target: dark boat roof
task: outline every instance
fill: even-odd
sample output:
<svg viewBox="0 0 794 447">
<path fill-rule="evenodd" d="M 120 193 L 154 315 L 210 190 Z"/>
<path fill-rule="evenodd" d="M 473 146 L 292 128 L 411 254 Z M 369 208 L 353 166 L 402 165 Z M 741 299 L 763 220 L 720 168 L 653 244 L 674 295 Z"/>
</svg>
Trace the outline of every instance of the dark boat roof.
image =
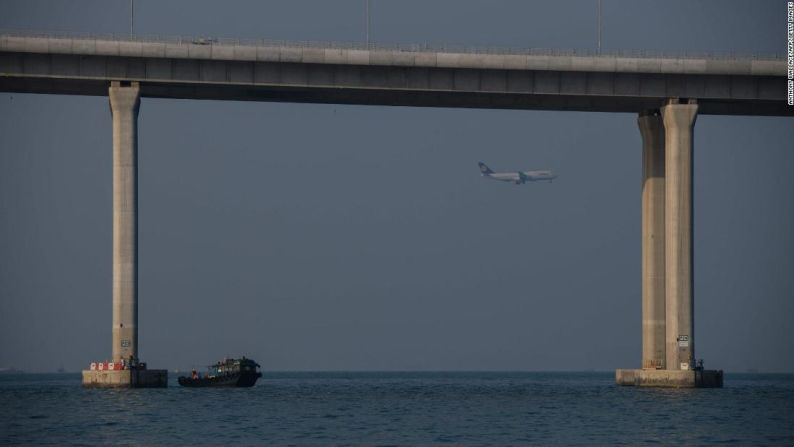
<svg viewBox="0 0 794 447">
<path fill-rule="evenodd" d="M 223 361 L 219 361 L 211 365 L 206 366 L 212 368 L 210 367 L 230 366 L 238 363 L 241 365 L 254 365 L 258 367 L 262 366 L 252 359 L 244 357 L 237 359 L 226 359 Z"/>
</svg>

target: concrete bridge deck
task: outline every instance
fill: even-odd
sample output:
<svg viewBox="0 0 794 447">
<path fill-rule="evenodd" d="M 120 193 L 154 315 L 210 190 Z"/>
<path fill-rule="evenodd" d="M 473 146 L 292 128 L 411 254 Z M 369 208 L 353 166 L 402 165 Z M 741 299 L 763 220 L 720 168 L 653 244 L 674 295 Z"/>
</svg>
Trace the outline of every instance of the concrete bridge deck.
<svg viewBox="0 0 794 447">
<path fill-rule="evenodd" d="M 168 38 L 161 39 L 0 34 L 0 91 L 106 96 L 109 81 L 137 81 L 143 97 L 303 102 L 411 106 L 634 112 L 661 107 L 669 97 L 697 98 L 700 114 L 793 115 L 794 111 L 785 104 L 786 60 L 779 58 L 692 56 L 663 57 L 621 53 L 600 55 L 554 50 L 514 50 L 477 52 L 461 49 L 429 49 L 418 46 L 379 48 L 350 45 Z"/>
</svg>

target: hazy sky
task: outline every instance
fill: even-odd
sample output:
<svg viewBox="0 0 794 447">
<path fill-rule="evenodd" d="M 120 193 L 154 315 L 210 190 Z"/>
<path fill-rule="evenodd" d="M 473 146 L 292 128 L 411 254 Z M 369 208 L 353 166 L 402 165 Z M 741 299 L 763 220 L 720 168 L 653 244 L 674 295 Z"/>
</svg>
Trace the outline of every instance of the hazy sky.
<svg viewBox="0 0 794 447">
<path fill-rule="evenodd" d="M 410 108 L 142 99 L 139 121 L 139 311 L 141 358 L 154 367 L 183 368 L 242 353 L 259 361 L 266 370 L 603 370 L 640 366 L 641 335 L 640 214 L 641 141 L 634 114 Z M 78 370 L 111 355 L 111 120 L 107 97 L 0 94 L 0 364 L 33 371 Z M 696 355 L 709 367 L 730 370 L 794 371 L 794 235 L 794 122 L 791 118 L 699 116 L 695 134 L 695 293 Z M 375 42 L 588 48 L 596 46 L 596 1 L 372 0 L 372 35 Z M 604 48 L 694 52 L 784 53 L 785 47 L 785 1 L 669 1 L 603 0 Z M 361 41 L 364 37 L 364 1 L 135 1 L 135 33 L 300 40 Z M 129 32 L 129 1 L 0 1 L 0 29 L 111 33 Z M 477 163 L 480 159 L 495 169 L 553 169 L 561 176 L 552 184 L 511 185 L 480 178 Z"/>
</svg>

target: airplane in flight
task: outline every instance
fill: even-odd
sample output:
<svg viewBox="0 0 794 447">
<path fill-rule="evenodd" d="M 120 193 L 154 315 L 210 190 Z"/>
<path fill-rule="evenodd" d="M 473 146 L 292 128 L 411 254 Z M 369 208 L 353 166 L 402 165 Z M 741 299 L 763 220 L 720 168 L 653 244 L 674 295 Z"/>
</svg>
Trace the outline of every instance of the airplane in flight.
<svg viewBox="0 0 794 447">
<path fill-rule="evenodd" d="M 558 176 L 550 171 L 527 171 L 505 172 L 495 172 L 482 162 L 478 163 L 480 169 L 481 175 L 492 179 L 507 182 L 513 182 L 516 184 L 525 184 L 526 182 L 545 181 L 549 181 L 550 183 Z"/>
</svg>

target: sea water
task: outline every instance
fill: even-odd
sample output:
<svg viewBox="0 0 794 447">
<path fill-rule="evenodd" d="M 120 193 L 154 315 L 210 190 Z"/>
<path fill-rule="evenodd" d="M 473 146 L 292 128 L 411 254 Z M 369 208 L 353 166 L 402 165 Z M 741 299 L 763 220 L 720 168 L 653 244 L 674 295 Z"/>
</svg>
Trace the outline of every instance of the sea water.
<svg viewBox="0 0 794 447">
<path fill-rule="evenodd" d="M 613 373 L 470 373 L 454 372 L 410 373 L 404 372 L 362 373 L 267 373 L 253 388 L 180 388 L 172 372 L 168 389 L 82 389 L 79 374 L 52 374 L 0 375 L 0 445 L 385 445 L 714 445 L 794 445 L 794 375 L 726 374 L 723 389 L 647 389 L 615 386 Z"/>
</svg>

